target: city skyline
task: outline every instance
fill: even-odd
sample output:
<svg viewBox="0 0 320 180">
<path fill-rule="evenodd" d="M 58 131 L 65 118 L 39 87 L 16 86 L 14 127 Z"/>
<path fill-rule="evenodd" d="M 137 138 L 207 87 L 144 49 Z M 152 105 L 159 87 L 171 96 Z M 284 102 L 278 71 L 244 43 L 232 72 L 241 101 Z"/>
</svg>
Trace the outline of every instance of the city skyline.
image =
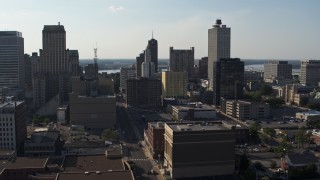
<svg viewBox="0 0 320 180">
<path fill-rule="evenodd" d="M 320 5 L 319 1 L 309 1 L 305 3 L 301 1 L 256 1 L 248 0 L 239 2 L 235 1 L 222 2 L 214 1 L 207 1 L 182 3 L 178 1 L 145 1 L 113 0 L 107 1 L 97 0 L 93 1 L 83 0 L 66 2 L 61 0 L 52 2 L 48 1 L 21 1 L 15 0 L 3 2 L 0 15 L 1 19 L 0 26 L 1 31 L 7 30 L 22 32 L 25 42 L 25 53 L 39 52 L 41 48 L 41 33 L 43 25 L 57 25 L 59 21 L 65 27 L 67 34 L 67 48 L 79 50 L 80 59 L 94 58 L 93 48 L 98 44 L 98 58 L 103 59 L 110 59 L 125 58 L 134 59 L 145 47 L 145 43 L 152 38 L 152 30 L 154 38 L 158 40 L 159 52 L 159 59 L 169 58 L 169 47 L 173 46 L 178 49 L 187 49 L 195 46 L 195 59 L 208 55 L 208 36 L 207 31 L 214 25 L 216 18 L 222 18 L 222 23 L 232 28 L 231 37 L 231 57 L 238 57 L 244 59 L 319 59 L 320 55 L 317 49 L 320 38 L 317 34 L 320 28 L 316 18 L 320 15 L 316 8 Z"/>
</svg>

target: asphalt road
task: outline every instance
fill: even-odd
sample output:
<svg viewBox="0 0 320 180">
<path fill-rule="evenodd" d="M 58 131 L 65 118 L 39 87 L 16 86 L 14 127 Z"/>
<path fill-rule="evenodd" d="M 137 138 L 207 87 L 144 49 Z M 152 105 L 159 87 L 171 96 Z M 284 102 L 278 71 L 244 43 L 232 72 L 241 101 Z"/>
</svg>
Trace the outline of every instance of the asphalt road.
<svg viewBox="0 0 320 180">
<path fill-rule="evenodd" d="M 120 139 L 122 141 L 124 154 L 127 160 L 133 161 L 135 164 L 135 169 L 134 171 L 135 179 L 139 180 L 140 179 L 145 179 L 152 180 L 157 178 L 155 177 L 157 176 L 148 174 L 148 170 L 149 172 L 152 168 L 152 165 L 149 159 L 147 159 L 142 149 L 138 144 L 139 141 L 143 140 L 143 129 L 141 128 L 137 128 L 134 123 L 135 118 L 134 118 L 129 115 L 128 117 L 127 109 L 122 106 L 122 105 L 118 103 L 117 110 L 117 114 L 118 122 L 117 120 L 118 130 L 121 132 Z"/>
</svg>

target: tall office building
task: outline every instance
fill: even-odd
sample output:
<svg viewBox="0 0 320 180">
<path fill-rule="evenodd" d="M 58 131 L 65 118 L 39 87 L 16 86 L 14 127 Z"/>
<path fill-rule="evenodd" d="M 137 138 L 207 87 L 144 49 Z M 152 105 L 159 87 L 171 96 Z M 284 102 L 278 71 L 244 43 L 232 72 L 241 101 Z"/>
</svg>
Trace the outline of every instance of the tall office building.
<svg viewBox="0 0 320 180">
<path fill-rule="evenodd" d="M 218 61 L 222 58 L 230 58 L 230 49 L 231 45 L 230 41 L 231 37 L 231 29 L 222 24 L 221 20 L 217 18 L 215 26 L 213 24 L 213 28 L 209 29 L 208 32 L 208 79 L 212 81 L 214 78 L 214 63 Z"/>
<path fill-rule="evenodd" d="M 142 52 L 144 53 L 140 53 L 139 56 L 136 57 L 136 78 L 140 78 L 141 76 L 142 68 L 142 64 L 144 61 L 145 55 L 145 51 Z"/>
<path fill-rule="evenodd" d="M 291 80 L 292 78 L 292 64 L 288 64 L 288 61 L 270 61 L 264 64 L 264 81 L 266 82 L 270 82 L 277 79 L 287 79 Z"/>
<path fill-rule="evenodd" d="M 123 67 L 121 68 L 120 69 L 120 91 L 124 93 L 126 93 L 127 81 L 129 79 L 135 79 L 136 77 L 136 69 L 132 67 Z"/>
<path fill-rule="evenodd" d="M 153 38 L 153 33 L 152 35 L 152 39 L 148 41 L 147 49 L 151 50 L 150 51 L 150 58 L 152 63 L 154 64 L 155 68 L 155 73 L 159 72 L 158 71 L 158 44 L 157 40 Z"/>
<path fill-rule="evenodd" d="M 10 91 L 14 91 L 20 89 L 24 89 L 25 85 L 24 62 L 24 39 L 21 32 L 13 31 L 0 31 L 0 89 L 7 87 Z"/>
<path fill-rule="evenodd" d="M 20 101 L 11 101 L 11 100 L 7 98 L 1 97 L 0 100 L 0 150 L 22 150 L 24 142 L 27 136 L 27 122 L 25 118 L 26 116 L 26 110 L 24 102 Z"/>
<path fill-rule="evenodd" d="M 162 72 L 162 98 L 178 98 L 182 97 L 183 98 L 187 96 L 187 88 L 188 76 L 187 72 L 182 72 L 164 71 L 166 72 Z"/>
<path fill-rule="evenodd" d="M 31 87 L 32 87 L 32 77 L 31 62 L 31 56 L 29 54 L 25 54 L 24 57 L 24 65 L 25 69 L 24 67 L 25 71 L 24 69 L 25 75 L 25 86 L 26 88 Z"/>
<path fill-rule="evenodd" d="M 145 60 L 142 64 L 141 68 L 142 72 L 141 70 L 141 75 L 142 77 L 151 78 L 155 76 L 155 65 L 151 60 L 151 53 L 150 49 L 147 48 L 145 52 Z"/>
<path fill-rule="evenodd" d="M 199 78 L 208 78 L 208 57 L 202 57 L 199 61 Z"/>
<path fill-rule="evenodd" d="M 43 42 L 43 49 L 40 50 L 40 54 L 39 58 L 35 53 L 32 57 L 33 90 L 35 107 L 38 108 L 45 104 L 47 102 L 54 98 L 59 97 L 57 101 L 61 102 L 68 101 L 68 94 L 71 90 L 71 86 L 70 77 L 73 75 L 79 75 L 79 56 L 77 50 L 72 50 L 66 49 L 66 32 L 63 25 L 57 24 L 59 25 L 45 25 L 42 32 Z"/>
<path fill-rule="evenodd" d="M 223 97 L 226 99 L 241 99 L 243 95 L 244 73 L 244 62 L 242 61 L 238 58 L 221 58 L 220 61 L 216 61 L 214 67 L 215 67 L 214 72 L 215 73 L 213 81 L 214 91 L 214 98 L 213 103 L 216 105 L 220 105 L 220 98 Z"/>
<path fill-rule="evenodd" d="M 172 48 L 174 47 L 170 47 L 170 58 L 169 63 L 170 67 L 170 71 L 181 72 L 186 72 L 188 73 L 188 77 L 189 79 L 193 78 L 194 72 L 194 47 L 191 47 L 190 50 L 176 50 Z"/>
<path fill-rule="evenodd" d="M 306 60 L 301 62 L 300 73 L 300 77 L 299 75 L 300 80 L 300 84 L 307 86 L 319 86 L 320 80 L 320 60 Z"/>
<path fill-rule="evenodd" d="M 141 79 L 128 79 L 127 82 L 127 91 L 126 102 L 127 106 L 156 107 L 162 106 L 161 105 L 161 81 L 157 79 L 143 78 L 139 78 Z"/>
</svg>

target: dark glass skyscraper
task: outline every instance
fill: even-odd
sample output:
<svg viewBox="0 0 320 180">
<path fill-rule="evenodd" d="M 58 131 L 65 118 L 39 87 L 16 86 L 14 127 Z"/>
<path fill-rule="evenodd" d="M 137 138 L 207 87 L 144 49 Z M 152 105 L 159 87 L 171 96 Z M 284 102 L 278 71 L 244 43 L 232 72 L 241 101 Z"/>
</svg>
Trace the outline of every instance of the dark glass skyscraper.
<svg viewBox="0 0 320 180">
<path fill-rule="evenodd" d="M 244 62 L 239 59 L 240 58 L 221 58 L 220 61 L 216 61 L 214 65 L 215 69 L 214 70 L 214 74 L 213 84 L 214 90 L 214 97 L 213 104 L 218 105 L 220 105 L 220 98 L 223 97 L 226 99 L 241 99 L 243 95 L 243 91 L 244 71 Z"/>
<path fill-rule="evenodd" d="M 158 44 L 157 40 L 152 37 L 152 39 L 148 41 L 147 49 L 151 50 L 150 51 L 151 61 L 151 63 L 152 61 L 155 66 L 155 73 L 159 72 L 158 71 Z"/>
<path fill-rule="evenodd" d="M 13 31 L 0 31 L 0 89 L 6 87 L 10 90 L 24 89 L 25 81 L 24 76 L 25 78 L 24 69 L 24 39 L 21 32 Z"/>
</svg>

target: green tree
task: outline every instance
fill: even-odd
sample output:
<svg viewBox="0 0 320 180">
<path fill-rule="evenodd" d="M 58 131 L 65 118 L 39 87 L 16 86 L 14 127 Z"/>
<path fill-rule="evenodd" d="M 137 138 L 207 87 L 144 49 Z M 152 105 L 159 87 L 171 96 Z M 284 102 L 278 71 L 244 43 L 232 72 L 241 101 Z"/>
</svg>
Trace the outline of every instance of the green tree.
<svg viewBox="0 0 320 180">
<path fill-rule="evenodd" d="M 271 145 L 272 142 L 272 140 L 276 135 L 276 131 L 272 128 L 265 128 L 264 127 L 263 132 L 269 136 L 270 137 L 269 141 Z"/>
<path fill-rule="evenodd" d="M 259 133 L 259 138 L 262 143 L 266 144 L 269 139 L 265 134 L 261 133 Z"/>
<path fill-rule="evenodd" d="M 50 123 L 50 119 L 46 117 L 46 119 L 45 117 L 43 123 L 47 124 Z"/>
<path fill-rule="evenodd" d="M 279 146 L 277 146 L 274 150 L 274 152 L 282 157 L 283 157 L 288 153 L 292 152 L 293 150 L 293 148 L 291 144 L 286 141 L 284 141 L 284 140 L 280 142 Z"/>
<path fill-rule="evenodd" d="M 249 128 L 249 134 L 252 141 L 253 139 L 255 143 L 258 137 L 258 132 L 261 128 L 261 125 L 259 123 L 255 122 L 251 124 Z"/>
<path fill-rule="evenodd" d="M 272 87 L 270 85 L 264 84 L 263 84 L 260 89 L 259 92 L 260 90 L 261 95 L 269 95 L 273 93 Z"/>
<path fill-rule="evenodd" d="M 101 137 L 103 140 L 108 140 L 110 141 L 111 140 L 115 140 L 118 136 L 117 132 L 111 129 L 106 129 L 102 132 Z"/>
<path fill-rule="evenodd" d="M 307 97 L 302 97 L 300 100 L 300 106 L 301 106 L 305 107 L 308 103 L 309 102 L 309 98 Z"/>
<path fill-rule="evenodd" d="M 304 144 L 307 140 L 307 135 L 306 137 L 307 132 L 304 126 L 303 126 L 300 128 L 299 129 L 295 135 L 295 138 L 298 143 L 298 147 L 303 148 Z"/>
<path fill-rule="evenodd" d="M 273 97 L 269 99 L 265 102 L 268 102 L 271 107 L 276 108 L 277 108 L 284 104 L 284 102 L 283 98 L 279 98 Z"/>
<path fill-rule="evenodd" d="M 272 160 L 270 163 L 270 167 L 273 169 L 275 169 L 277 167 L 277 163 L 276 162 Z"/>
</svg>

